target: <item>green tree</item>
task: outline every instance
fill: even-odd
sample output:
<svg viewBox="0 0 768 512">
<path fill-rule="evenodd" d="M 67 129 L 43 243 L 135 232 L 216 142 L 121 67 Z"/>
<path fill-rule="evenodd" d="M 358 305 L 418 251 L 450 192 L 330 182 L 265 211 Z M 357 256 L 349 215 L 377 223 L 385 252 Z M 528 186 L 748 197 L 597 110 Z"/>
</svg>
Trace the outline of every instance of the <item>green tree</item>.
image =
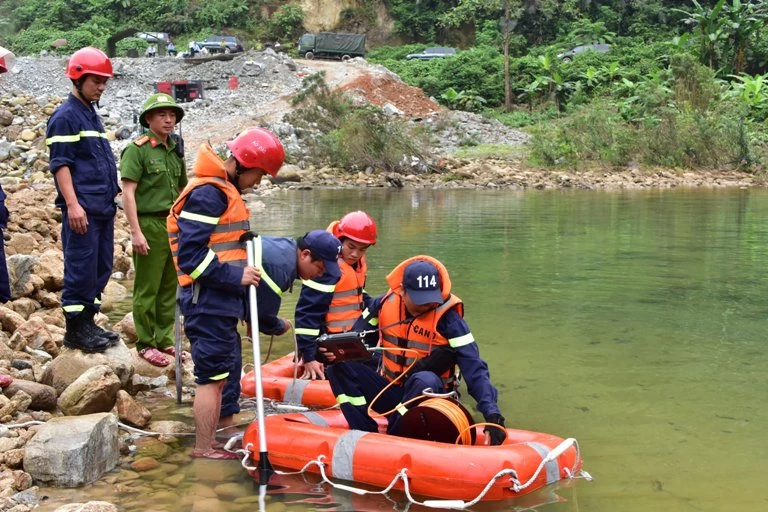
<svg viewBox="0 0 768 512">
<path fill-rule="evenodd" d="M 693 40 L 697 43 L 697 49 L 700 60 L 714 70 L 722 66 L 737 73 L 743 72 L 746 64 L 746 50 L 751 38 L 764 29 L 768 20 L 768 3 L 764 0 L 756 0 L 744 2 L 740 0 L 733 0 L 730 4 L 723 0 L 718 0 L 713 7 L 702 5 L 697 0 L 692 0 L 695 9 L 689 11 L 674 9 L 686 16 L 684 22 L 692 27 Z M 726 55 L 730 55 L 729 61 L 725 61 Z"/>
<path fill-rule="evenodd" d="M 443 15 L 440 22 L 447 26 L 457 26 L 462 23 L 496 13 L 504 13 L 501 22 L 503 37 L 505 108 L 508 113 L 512 108 L 512 95 L 510 75 L 510 54 L 509 50 L 511 33 L 516 25 L 522 9 L 522 5 L 519 0 L 460 0 L 457 6 Z"/>
<path fill-rule="evenodd" d="M 280 37 L 292 40 L 298 38 L 302 29 L 304 20 L 304 13 L 300 5 L 290 4 L 283 4 L 272 16 L 270 22 L 270 31 L 274 37 Z"/>
</svg>

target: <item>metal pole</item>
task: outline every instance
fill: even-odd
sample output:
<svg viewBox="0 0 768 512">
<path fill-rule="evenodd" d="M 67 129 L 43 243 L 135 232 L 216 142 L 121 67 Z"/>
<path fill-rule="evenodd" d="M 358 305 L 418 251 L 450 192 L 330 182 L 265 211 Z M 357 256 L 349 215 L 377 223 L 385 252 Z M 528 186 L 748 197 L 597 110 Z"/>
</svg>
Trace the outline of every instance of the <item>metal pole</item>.
<svg viewBox="0 0 768 512">
<path fill-rule="evenodd" d="M 261 486 L 266 484 L 272 472 L 272 467 L 268 459 L 266 435 L 265 431 L 262 378 L 260 361 L 261 359 L 259 343 L 259 330 L 256 286 L 250 285 L 248 288 L 248 294 L 250 321 L 251 335 L 253 346 L 254 370 L 254 380 L 256 392 L 259 445 L 260 454 L 258 466 Z M 255 259 L 255 239 L 246 240 L 246 246 L 248 265 L 256 267 L 257 265 Z"/>
<path fill-rule="evenodd" d="M 177 285 L 175 310 L 174 333 L 175 365 L 175 379 L 177 404 L 182 404 L 182 361 L 181 330 L 180 292 L 180 287 Z"/>
</svg>

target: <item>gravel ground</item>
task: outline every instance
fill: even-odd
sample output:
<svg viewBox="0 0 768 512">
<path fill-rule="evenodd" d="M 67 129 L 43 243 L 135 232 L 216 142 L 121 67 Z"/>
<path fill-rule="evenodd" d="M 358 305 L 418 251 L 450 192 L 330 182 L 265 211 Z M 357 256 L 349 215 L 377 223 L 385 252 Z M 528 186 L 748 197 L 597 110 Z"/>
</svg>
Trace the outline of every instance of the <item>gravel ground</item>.
<svg viewBox="0 0 768 512">
<path fill-rule="evenodd" d="M 284 55 L 268 50 L 238 54 L 230 60 L 201 61 L 169 57 L 145 58 L 114 58 L 113 63 L 117 76 L 109 85 L 100 103 L 100 112 L 108 129 L 127 129 L 130 133 L 129 140 L 138 134 L 137 120 L 142 104 L 155 90 L 155 83 L 163 81 L 201 80 L 204 88 L 204 99 L 182 104 L 186 114 L 181 129 L 188 146 L 193 148 L 203 141 L 220 142 L 228 139 L 244 128 L 255 124 L 268 126 L 277 132 L 289 150 L 298 150 L 300 145 L 293 134 L 292 127 L 279 122 L 291 109 L 288 99 L 301 87 L 303 77 L 318 71 L 325 73 L 327 82 L 333 87 L 342 87 L 354 98 L 382 106 L 388 103 L 405 118 L 433 124 L 436 128 L 436 146 L 433 152 L 448 155 L 469 141 L 475 143 L 520 145 L 528 139 L 526 134 L 475 114 L 446 111 L 419 89 L 408 86 L 386 69 L 357 58 L 349 62 L 294 60 Z M 69 79 L 65 77 L 66 58 L 47 56 L 43 57 L 20 57 L 14 70 L 0 81 L 0 91 L 23 92 L 35 96 L 40 104 L 52 96 L 66 97 L 71 87 Z M 116 141 L 114 150 L 118 153 L 128 141 Z M 231 77 L 237 77 L 238 87 L 234 90 L 229 87 Z"/>
</svg>

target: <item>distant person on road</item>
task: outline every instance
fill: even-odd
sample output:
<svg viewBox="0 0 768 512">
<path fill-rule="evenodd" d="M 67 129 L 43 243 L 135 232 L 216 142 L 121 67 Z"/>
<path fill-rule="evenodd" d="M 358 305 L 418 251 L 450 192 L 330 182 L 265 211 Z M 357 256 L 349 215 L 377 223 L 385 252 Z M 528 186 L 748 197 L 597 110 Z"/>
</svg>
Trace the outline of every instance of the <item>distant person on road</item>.
<svg viewBox="0 0 768 512">
<path fill-rule="evenodd" d="M 201 53 L 201 49 L 197 42 L 193 40 L 189 42 L 189 51 L 190 57 L 194 57 L 198 54 Z"/>
<path fill-rule="evenodd" d="M 167 45 L 167 54 L 172 57 L 175 57 L 178 53 L 173 42 L 169 41 Z"/>
<path fill-rule="evenodd" d="M 174 127 L 184 118 L 184 110 L 167 94 L 155 93 L 144 104 L 138 122 L 149 130 L 126 147 L 121 156 L 121 171 L 124 210 L 130 226 L 135 274 L 132 298 L 132 311 L 137 337 L 136 349 L 141 357 L 153 365 L 163 367 L 169 364 L 166 354 L 175 358 L 173 327 L 176 297 L 177 280 L 166 227 L 166 219 L 173 204 L 188 181 L 185 166 L 182 140 L 174 133 Z"/>
<path fill-rule="evenodd" d="M 146 50 L 146 56 L 149 57 L 156 57 L 157 53 L 157 49 L 155 45 L 149 45 Z"/>
<path fill-rule="evenodd" d="M 94 323 L 94 316 L 100 309 L 101 295 L 112 273 L 114 246 L 115 197 L 120 191 L 117 178 L 117 168 L 107 135 L 96 109 L 109 79 L 113 77 L 112 63 L 102 51 L 93 47 L 86 47 L 75 52 L 68 61 L 65 74 L 71 79 L 73 87 L 68 99 L 57 108 L 48 121 L 45 144 L 50 148 L 49 168 L 53 174 L 57 193 L 55 204 L 61 209 L 62 217 L 61 239 L 64 258 L 64 280 L 61 299 L 66 321 L 65 346 L 88 352 L 102 352 L 118 342 L 119 337 L 116 333 L 102 329 Z"/>
</svg>

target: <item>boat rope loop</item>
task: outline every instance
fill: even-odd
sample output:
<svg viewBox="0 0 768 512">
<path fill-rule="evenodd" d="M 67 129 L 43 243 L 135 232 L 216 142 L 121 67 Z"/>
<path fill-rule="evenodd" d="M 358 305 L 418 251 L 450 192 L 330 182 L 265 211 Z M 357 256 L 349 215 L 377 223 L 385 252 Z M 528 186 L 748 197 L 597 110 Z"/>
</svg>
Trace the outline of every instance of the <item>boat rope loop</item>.
<svg viewBox="0 0 768 512">
<path fill-rule="evenodd" d="M 520 492 L 532 484 L 547 464 L 557 460 L 564 452 L 572 446 L 576 447 L 576 455 L 574 459 L 574 465 L 572 469 L 565 469 L 566 475 L 570 478 L 572 478 L 580 459 L 580 449 L 578 443 L 575 438 L 567 438 L 557 446 L 551 450 L 543 457 L 541 462 L 529 480 L 522 485 L 519 481 L 513 482 L 511 489 L 515 492 Z"/>
</svg>

